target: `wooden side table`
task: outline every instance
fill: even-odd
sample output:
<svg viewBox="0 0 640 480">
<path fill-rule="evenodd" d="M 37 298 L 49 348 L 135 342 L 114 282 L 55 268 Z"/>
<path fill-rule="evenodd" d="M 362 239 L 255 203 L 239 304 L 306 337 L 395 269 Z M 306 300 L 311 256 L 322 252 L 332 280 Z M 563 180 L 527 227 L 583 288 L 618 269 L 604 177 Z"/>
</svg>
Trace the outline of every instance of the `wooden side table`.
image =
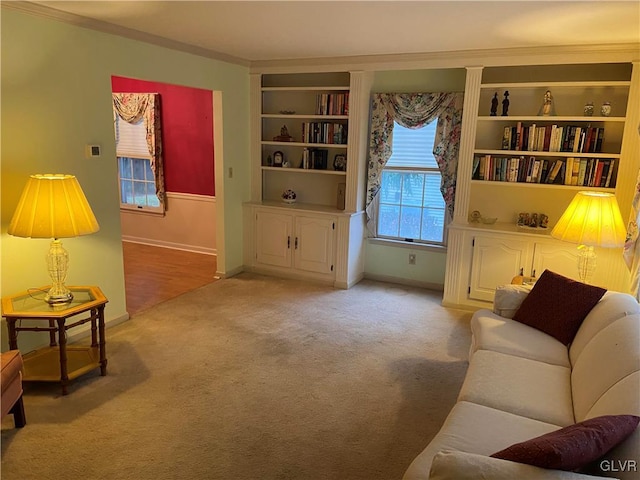
<svg viewBox="0 0 640 480">
<path fill-rule="evenodd" d="M 73 300 L 69 303 L 50 305 L 43 299 L 49 287 L 45 287 L 2 298 L 2 315 L 7 321 L 9 349 L 18 349 L 17 337 L 19 331 L 49 332 L 49 346 L 23 355 L 24 367 L 24 381 L 49 381 L 60 382 L 63 396 L 67 394 L 69 381 L 99 367 L 104 377 L 107 373 L 104 309 L 108 300 L 97 286 L 68 287 L 73 294 Z M 83 324 L 91 321 L 91 346 L 67 346 L 67 330 Z M 66 323 L 69 318 L 88 313 L 87 317 L 76 319 L 71 324 Z M 47 326 L 37 325 L 40 321 L 45 322 Z"/>
</svg>

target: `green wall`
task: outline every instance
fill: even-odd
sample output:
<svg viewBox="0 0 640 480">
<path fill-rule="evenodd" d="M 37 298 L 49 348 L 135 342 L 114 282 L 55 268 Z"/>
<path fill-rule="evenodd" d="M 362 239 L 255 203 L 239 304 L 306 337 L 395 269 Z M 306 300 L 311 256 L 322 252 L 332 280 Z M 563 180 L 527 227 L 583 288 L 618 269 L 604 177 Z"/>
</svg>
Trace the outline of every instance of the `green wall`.
<svg viewBox="0 0 640 480">
<path fill-rule="evenodd" d="M 5 233 L 27 177 L 35 173 L 67 173 L 76 175 L 100 224 L 100 231 L 94 235 L 63 240 L 70 256 L 69 285 L 95 284 L 100 286 L 109 300 L 105 313 L 108 321 L 126 317 L 119 206 L 111 102 L 111 75 L 203 88 L 222 92 L 224 130 L 223 159 L 225 168 L 233 167 L 234 177 L 216 180 L 224 183 L 224 234 L 227 272 L 242 265 L 242 203 L 250 197 L 249 126 L 249 83 L 248 68 L 176 51 L 4 8 L 1 17 L 1 168 L 0 293 L 4 296 L 50 283 L 44 260 L 49 241 L 11 237 Z M 43 335 L 23 332 L 19 341 L 22 349 L 48 342 Z M 86 159 L 85 151 L 86 144 L 101 144 L 101 158 Z M 3 324 L 3 350 L 6 345 L 6 330 Z"/>
<path fill-rule="evenodd" d="M 444 286 L 446 258 L 446 250 L 407 245 L 400 246 L 389 243 L 382 244 L 369 241 L 366 246 L 365 263 L 365 276 L 407 283 L 419 284 L 433 288 Z M 443 92 L 448 91 L 464 91 L 466 75 L 465 69 L 440 69 L 397 71 L 381 71 L 375 73 L 372 88 L 372 93 Z M 410 265 L 408 259 L 409 253 L 416 254 L 416 265 Z"/>
</svg>

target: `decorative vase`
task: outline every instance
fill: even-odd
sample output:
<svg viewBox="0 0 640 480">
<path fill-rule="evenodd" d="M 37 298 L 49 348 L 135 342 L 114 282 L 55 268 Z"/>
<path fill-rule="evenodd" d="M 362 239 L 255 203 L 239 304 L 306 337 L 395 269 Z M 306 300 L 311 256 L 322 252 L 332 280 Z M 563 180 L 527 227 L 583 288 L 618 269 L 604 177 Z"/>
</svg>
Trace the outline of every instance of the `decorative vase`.
<svg viewBox="0 0 640 480">
<path fill-rule="evenodd" d="M 594 110 L 594 106 L 592 102 L 587 102 L 584 107 L 584 115 L 587 116 L 593 116 Z"/>
<path fill-rule="evenodd" d="M 610 102 L 604 102 L 601 107 L 601 115 L 605 117 L 608 117 L 611 113 L 611 106 Z"/>
<path fill-rule="evenodd" d="M 291 204 L 296 202 L 297 195 L 296 194 L 292 189 L 286 189 L 282 194 L 282 198 L 285 203 L 287 203 Z"/>
</svg>

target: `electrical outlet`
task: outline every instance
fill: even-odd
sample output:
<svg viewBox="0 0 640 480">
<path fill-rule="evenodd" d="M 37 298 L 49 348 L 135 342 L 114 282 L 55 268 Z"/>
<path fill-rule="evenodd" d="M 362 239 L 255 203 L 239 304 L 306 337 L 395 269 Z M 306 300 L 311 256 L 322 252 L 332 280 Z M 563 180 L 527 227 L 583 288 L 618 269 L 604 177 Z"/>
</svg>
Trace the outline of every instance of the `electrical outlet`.
<svg viewBox="0 0 640 480">
<path fill-rule="evenodd" d="M 410 253 L 409 256 L 409 264 L 411 265 L 415 265 L 416 263 L 416 254 L 412 253 Z"/>
</svg>

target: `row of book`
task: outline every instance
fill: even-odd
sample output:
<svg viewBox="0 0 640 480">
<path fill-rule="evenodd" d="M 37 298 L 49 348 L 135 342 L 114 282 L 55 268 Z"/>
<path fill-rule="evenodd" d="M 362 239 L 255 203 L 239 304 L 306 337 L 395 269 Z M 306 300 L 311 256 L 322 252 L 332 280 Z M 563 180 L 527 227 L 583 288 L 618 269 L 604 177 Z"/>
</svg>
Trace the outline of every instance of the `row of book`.
<svg viewBox="0 0 640 480">
<path fill-rule="evenodd" d="M 316 115 L 348 115 L 349 111 L 349 95 L 348 91 L 343 93 L 328 93 L 318 94 L 316 97 Z"/>
<path fill-rule="evenodd" d="M 618 160 L 614 159 L 581 158 L 573 157 L 554 159 L 539 159 L 534 156 L 506 157 L 500 157 L 489 155 L 479 155 L 474 158 L 472 178 L 478 180 L 531 183 L 559 184 L 592 187 L 614 188 L 616 183 Z"/>
<path fill-rule="evenodd" d="M 564 126 L 558 125 L 523 125 L 521 121 L 514 126 L 504 126 L 502 145 L 502 150 L 529 151 L 568 152 L 579 153 L 601 153 L 604 136 L 604 127 L 580 126 L 568 125 Z"/>
<path fill-rule="evenodd" d="M 339 123 L 319 122 L 304 122 L 302 125 L 302 142 L 305 143 L 341 144 L 347 144 L 347 126 Z"/>
<path fill-rule="evenodd" d="M 328 150 L 324 149 L 309 149 L 305 148 L 303 152 L 302 160 L 301 164 L 301 168 L 306 169 L 315 169 L 326 170 L 328 165 Z"/>
</svg>

